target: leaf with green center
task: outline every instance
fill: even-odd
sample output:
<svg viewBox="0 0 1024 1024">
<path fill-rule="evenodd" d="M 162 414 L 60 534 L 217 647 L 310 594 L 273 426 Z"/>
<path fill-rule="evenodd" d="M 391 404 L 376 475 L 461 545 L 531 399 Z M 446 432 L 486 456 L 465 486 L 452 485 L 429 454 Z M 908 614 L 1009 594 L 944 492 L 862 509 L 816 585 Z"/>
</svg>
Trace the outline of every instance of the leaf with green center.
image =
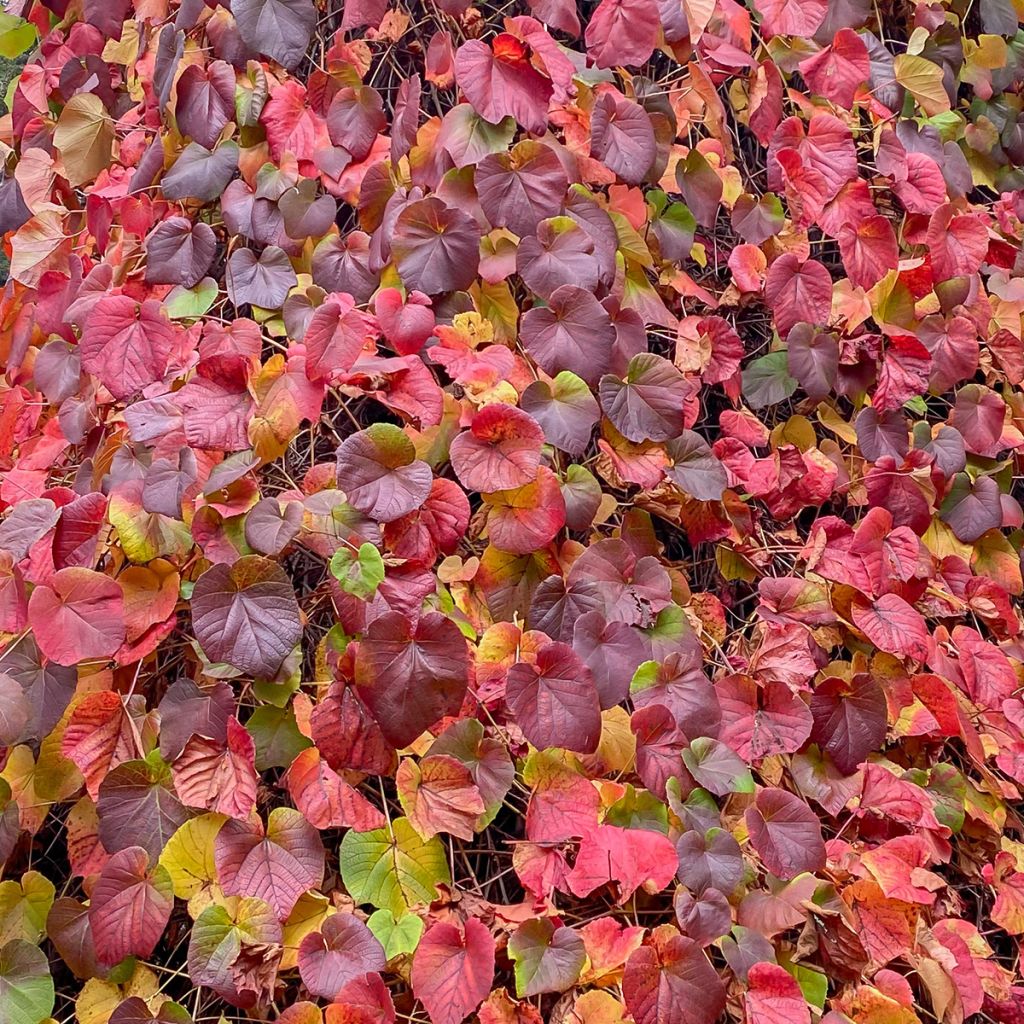
<svg viewBox="0 0 1024 1024">
<path fill-rule="evenodd" d="M 391 830 L 384 828 L 362 833 L 350 831 L 345 834 L 340 849 L 340 868 L 343 883 L 355 902 L 389 910 L 397 916 L 418 905 L 427 905 L 437 898 L 437 886 L 452 884 L 445 847 L 436 836 L 424 842 L 406 818 L 399 818 L 392 823 Z"/>
<path fill-rule="evenodd" d="M 281 956 L 282 929 L 272 908 L 261 899 L 246 896 L 231 909 L 215 904 L 204 909 L 193 925 L 187 955 L 189 976 L 194 984 L 208 987 L 235 1006 L 250 1008 L 272 991 L 278 962 Z"/>
</svg>

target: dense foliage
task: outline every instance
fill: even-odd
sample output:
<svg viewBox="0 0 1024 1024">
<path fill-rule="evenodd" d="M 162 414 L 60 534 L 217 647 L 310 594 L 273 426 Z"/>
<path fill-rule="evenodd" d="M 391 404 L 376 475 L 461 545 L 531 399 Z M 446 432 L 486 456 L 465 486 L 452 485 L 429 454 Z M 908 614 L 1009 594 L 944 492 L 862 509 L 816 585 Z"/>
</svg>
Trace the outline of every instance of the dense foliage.
<svg viewBox="0 0 1024 1024">
<path fill-rule="evenodd" d="M 1015 493 L 1024 445 L 1024 7 L 1016 0 L 772 0 L 552 0 L 474 7 L 465 0 L 223 0 L 17 0 L 0 19 L 0 55 L 29 60 L 6 94 L 0 223 L 11 268 L 0 306 L 0 1013 L 3 1024 L 183 1024 L 252 1018 L 294 1024 L 540 1024 L 807 1024 L 1022 1023 L 1024 926 L 1022 512 Z"/>
</svg>

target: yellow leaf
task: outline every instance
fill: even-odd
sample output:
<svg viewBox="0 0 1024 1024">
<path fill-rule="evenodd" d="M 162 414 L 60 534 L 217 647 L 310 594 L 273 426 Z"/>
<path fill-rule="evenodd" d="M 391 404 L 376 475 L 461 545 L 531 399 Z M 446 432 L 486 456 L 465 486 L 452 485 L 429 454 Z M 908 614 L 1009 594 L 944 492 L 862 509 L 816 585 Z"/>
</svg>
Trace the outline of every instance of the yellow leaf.
<svg viewBox="0 0 1024 1024">
<path fill-rule="evenodd" d="M 950 110 L 950 101 L 943 84 L 943 72 L 939 66 L 923 57 L 900 53 L 894 60 L 894 73 L 896 81 L 910 92 L 928 117 Z"/>
<path fill-rule="evenodd" d="M 175 897 L 188 901 L 215 880 L 217 875 L 214 857 L 214 839 L 227 818 L 223 814 L 207 813 L 186 822 L 171 836 L 160 856 L 160 863 L 168 872 L 171 878 Z"/>
<path fill-rule="evenodd" d="M 76 1015 L 79 1024 L 107 1024 L 112 1013 L 122 1002 L 132 997 L 138 997 L 144 1000 L 152 1011 L 168 999 L 159 993 L 159 983 L 153 971 L 142 965 L 137 965 L 133 976 L 123 985 L 94 978 L 86 981 L 75 1003 Z"/>
<path fill-rule="evenodd" d="M 0 947 L 14 939 L 21 939 L 36 945 L 45 933 L 46 918 L 54 899 L 55 891 L 54 885 L 37 871 L 28 871 L 23 875 L 20 883 L 12 879 L 0 884 Z"/>
<path fill-rule="evenodd" d="M 63 160 L 68 180 L 75 186 L 91 181 L 111 163 L 114 135 L 113 122 L 99 97 L 92 93 L 80 93 L 71 98 L 60 115 L 54 135 L 54 143 Z"/>
<path fill-rule="evenodd" d="M 307 892 L 301 896 L 282 927 L 282 941 L 284 949 L 280 970 L 285 971 L 295 969 L 298 964 L 298 949 L 303 939 L 307 935 L 320 930 L 323 923 L 337 911 L 331 904 L 328 898 L 316 892 Z"/>
</svg>

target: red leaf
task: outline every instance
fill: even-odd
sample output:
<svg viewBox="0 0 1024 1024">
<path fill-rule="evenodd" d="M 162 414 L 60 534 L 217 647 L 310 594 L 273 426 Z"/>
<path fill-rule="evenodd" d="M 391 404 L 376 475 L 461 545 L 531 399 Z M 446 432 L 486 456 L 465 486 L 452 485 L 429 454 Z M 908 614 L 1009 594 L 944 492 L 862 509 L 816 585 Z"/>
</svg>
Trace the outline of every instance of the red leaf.
<svg viewBox="0 0 1024 1024">
<path fill-rule="evenodd" d="M 626 965 L 622 985 L 626 1007 L 637 1024 L 660 1024 L 665 1021 L 676 1021 L 680 1024 L 714 1024 L 726 1006 L 724 985 L 698 944 L 666 924 L 653 932 L 650 943 L 632 953 Z"/>
<path fill-rule="evenodd" d="M 360 642 L 356 656 L 355 675 L 359 694 L 373 714 L 386 738 L 398 748 L 406 746 L 446 715 L 456 715 L 461 708 L 468 682 L 469 660 L 466 642 L 455 623 L 439 613 L 424 614 L 415 625 L 401 613 L 390 612 L 375 619 Z"/>
<path fill-rule="evenodd" d="M 313 995 L 329 1000 L 338 999 L 347 984 L 369 973 L 384 970 L 386 958 L 380 943 L 362 920 L 349 913 L 339 912 L 328 918 L 318 930 L 305 935 L 298 950 L 298 964 L 302 981 Z"/>
<path fill-rule="evenodd" d="M 804 872 L 815 872 L 825 864 L 825 849 L 819 819 L 803 801 L 780 788 L 760 789 L 753 805 L 747 809 L 745 818 L 751 841 L 762 861 L 771 873 L 782 879 L 791 879 Z"/>
<path fill-rule="evenodd" d="M 514 406 L 496 404 L 484 406 L 474 415 L 469 431 L 462 432 L 451 442 L 450 459 L 461 484 L 468 490 L 485 491 L 507 490 L 530 483 L 537 475 L 544 438 L 543 432 L 532 417 Z"/>
<path fill-rule="evenodd" d="M 517 723 L 531 743 L 539 749 L 557 746 L 589 754 L 595 750 L 600 739 L 601 721 L 597 692 L 589 671 L 570 646 L 562 643 L 547 643 L 537 652 L 535 665 L 518 661 L 508 672 L 507 701 Z"/>
<path fill-rule="evenodd" d="M 112 856 L 103 869 L 92 893 L 89 910 L 89 919 L 98 961 L 105 966 L 111 966 L 132 955 L 145 959 L 153 953 L 169 919 L 174 900 L 172 882 L 167 870 L 160 864 L 150 865 L 149 855 L 140 847 L 128 847 Z"/>
<path fill-rule="evenodd" d="M 747 1024 L 810 1024 L 810 1009 L 796 980 L 788 971 L 774 963 L 758 963 L 751 967 L 748 977 L 749 988 L 744 997 L 745 1017 Z"/>
<path fill-rule="evenodd" d="M 475 918 L 468 918 L 462 930 L 452 924 L 441 922 L 433 924 L 422 937 L 413 957 L 411 981 L 414 994 L 423 1004 L 433 1024 L 459 1024 L 478 1008 L 491 989 L 495 967 L 495 942 L 487 928 Z"/>
</svg>

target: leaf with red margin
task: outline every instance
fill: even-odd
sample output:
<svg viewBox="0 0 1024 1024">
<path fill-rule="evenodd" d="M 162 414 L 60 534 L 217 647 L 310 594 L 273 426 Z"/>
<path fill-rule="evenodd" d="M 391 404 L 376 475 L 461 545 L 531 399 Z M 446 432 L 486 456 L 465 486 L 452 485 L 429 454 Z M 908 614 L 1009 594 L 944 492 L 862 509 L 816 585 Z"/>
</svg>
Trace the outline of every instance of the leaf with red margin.
<svg viewBox="0 0 1024 1024">
<path fill-rule="evenodd" d="M 616 334 L 608 313 L 592 293 L 572 285 L 564 285 L 553 292 L 546 307 L 534 307 L 523 315 L 520 328 L 521 341 L 528 352 L 545 372 L 552 376 L 567 369 L 593 386 L 610 366 Z"/>
<path fill-rule="evenodd" d="M 160 864 L 150 865 L 149 855 L 140 847 L 128 847 L 112 856 L 103 869 L 92 893 L 89 910 L 89 920 L 98 961 L 105 966 L 111 966 L 132 955 L 145 959 L 153 953 L 169 920 L 174 901 L 173 886 L 167 870 Z"/>
<path fill-rule="evenodd" d="M 582 753 L 592 753 L 597 747 L 601 732 L 601 718 L 598 698 L 591 674 L 577 654 L 566 644 L 554 642 L 545 644 L 537 651 L 535 664 L 518 662 L 508 670 L 506 699 L 518 725 L 531 743 L 537 748 L 560 747 Z"/>
<path fill-rule="evenodd" d="M 244 820 L 248 817 L 255 805 L 258 781 L 255 765 L 255 744 L 249 732 L 239 724 L 236 718 L 230 717 L 227 722 L 226 743 L 193 735 L 173 765 L 174 788 L 185 806 L 213 811 Z"/>
<path fill-rule="evenodd" d="M 433 475 L 427 463 L 417 459 L 412 441 L 399 427 L 388 423 L 374 423 L 368 428 L 347 437 L 337 450 L 337 482 L 352 506 L 378 522 L 389 523 L 412 512 L 425 502 L 431 490 Z"/>
<path fill-rule="evenodd" d="M 748 975 L 748 989 L 744 996 L 744 1007 L 747 1024 L 810 1024 L 810 1010 L 796 978 L 778 964 L 762 962 L 752 966 Z"/>
<path fill-rule="evenodd" d="M 471 421 L 470 429 L 456 436 L 450 446 L 450 460 L 460 483 L 468 490 L 483 491 L 507 490 L 528 484 L 536 478 L 544 436 L 540 427 L 529 414 L 513 406 L 493 403 L 478 410 Z"/>
<path fill-rule="evenodd" d="M 855 600 L 851 608 L 851 617 L 854 624 L 879 649 L 888 653 L 915 659 L 920 662 L 927 662 L 932 646 L 932 641 L 923 616 L 900 596 L 894 593 L 888 593 L 869 603 L 861 599 Z"/>
<path fill-rule="evenodd" d="M 403 759 L 396 774 L 395 781 L 399 801 L 409 820 L 423 840 L 427 840 L 441 832 L 446 832 L 468 841 L 472 840 L 478 820 L 485 810 L 483 799 L 467 767 L 453 757 L 443 754 L 434 754 L 425 757 L 418 763 L 410 758 Z"/>
<path fill-rule="evenodd" d="M 312 825 L 321 830 L 332 828 L 351 828 L 362 832 L 384 827 L 387 819 L 371 802 L 333 770 L 323 759 L 317 748 L 307 748 L 297 755 L 285 774 L 288 790 L 297 808 Z"/>
<path fill-rule="evenodd" d="M 323 922 L 319 931 L 310 932 L 302 939 L 298 952 L 299 971 L 303 982 L 313 995 L 328 1000 L 337 1000 L 347 984 L 369 973 L 382 971 L 386 965 L 386 957 L 379 941 L 362 920 L 350 913 L 336 913 Z"/>
<path fill-rule="evenodd" d="M 97 301 L 86 321 L 79 346 L 82 369 L 96 376 L 116 399 L 128 398 L 148 385 L 164 378 L 175 341 L 175 331 L 158 302 L 150 299 L 140 303 L 125 295 L 105 294 Z"/>
<path fill-rule="evenodd" d="M 566 880 L 570 891 L 578 897 L 586 897 L 606 883 L 615 882 L 619 891 L 618 904 L 624 904 L 640 886 L 648 893 L 656 893 L 667 887 L 674 877 L 678 866 L 678 858 L 672 842 L 661 833 L 644 829 L 630 829 L 609 825 L 601 825 L 584 835 L 573 867 Z"/>
<path fill-rule="evenodd" d="M 495 546 L 503 551 L 523 555 L 530 554 L 547 545 L 565 525 L 566 519 L 565 501 L 557 478 L 551 470 L 541 465 L 535 481 L 514 489 L 483 494 L 483 498 L 487 511 L 488 537 Z"/>
<path fill-rule="evenodd" d="M 673 926 L 665 925 L 653 930 L 648 944 L 633 952 L 626 964 L 622 985 L 626 1007 L 637 1024 L 661 1024 L 667 1020 L 683 1024 L 714 1024 L 725 1007 L 726 996 L 724 985 L 697 942 L 682 935 Z"/>
<path fill-rule="evenodd" d="M 267 557 L 253 555 L 240 558 L 233 565 L 223 564 L 212 566 L 196 582 L 192 597 L 192 628 L 207 657 L 213 662 L 226 663 L 249 675 L 260 677 L 273 677 L 302 637 L 301 615 L 292 585 L 279 565 Z"/>
<path fill-rule="evenodd" d="M 469 654 L 465 640 L 454 621 L 439 613 L 426 613 L 415 623 L 401 613 L 390 612 L 373 620 L 360 642 L 355 663 L 355 676 L 358 694 L 367 705 L 388 741 L 398 748 L 406 746 L 443 717 L 458 714 L 468 686 Z"/>
<path fill-rule="evenodd" d="M 769 871 L 780 879 L 789 880 L 804 872 L 815 872 L 825 865 L 825 848 L 818 816 L 799 798 L 779 788 L 759 790 L 752 806 L 747 809 L 745 818 L 752 845 Z"/>
<path fill-rule="evenodd" d="M 262 825 L 230 819 L 218 831 L 214 844 L 214 855 L 219 883 L 226 894 L 258 898 L 270 904 L 281 921 L 286 920 L 301 895 L 322 883 L 324 868 L 324 851 L 318 833 L 297 810 L 280 806 L 269 813 L 265 834 Z"/>
<path fill-rule="evenodd" d="M 462 929 L 446 922 L 438 922 L 432 925 L 422 937 L 413 956 L 411 982 L 414 995 L 422 1002 L 433 1024 L 459 1024 L 478 1008 L 491 989 L 495 968 L 495 942 L 487 928 L 475 918 L 468 918 Z"/>
<path fill-rule="evenodd" d="M 85 568 L 70 567 L 52 574 L 47 584 L 39 584 L 32 592 L 28 605 L 28 620 L 39 648 L 48 659 L 69 666 L 81 661 L 108 660 L 116 653 L 125 637 L 123 592 L 117 581 L 104 574 Z"/>
<path fill-rule="evenodd" d="M 314 381 L 338 376 L 351 370 L 368 342 L 375 342 L 379 335 L 376 322 L 372 316 L 355 308 L 355 299 L 347 293 L 333 293 L 312 313 L 303 340 L 307 350 L 306 370 L 310 379 Z"/>
</svg>

